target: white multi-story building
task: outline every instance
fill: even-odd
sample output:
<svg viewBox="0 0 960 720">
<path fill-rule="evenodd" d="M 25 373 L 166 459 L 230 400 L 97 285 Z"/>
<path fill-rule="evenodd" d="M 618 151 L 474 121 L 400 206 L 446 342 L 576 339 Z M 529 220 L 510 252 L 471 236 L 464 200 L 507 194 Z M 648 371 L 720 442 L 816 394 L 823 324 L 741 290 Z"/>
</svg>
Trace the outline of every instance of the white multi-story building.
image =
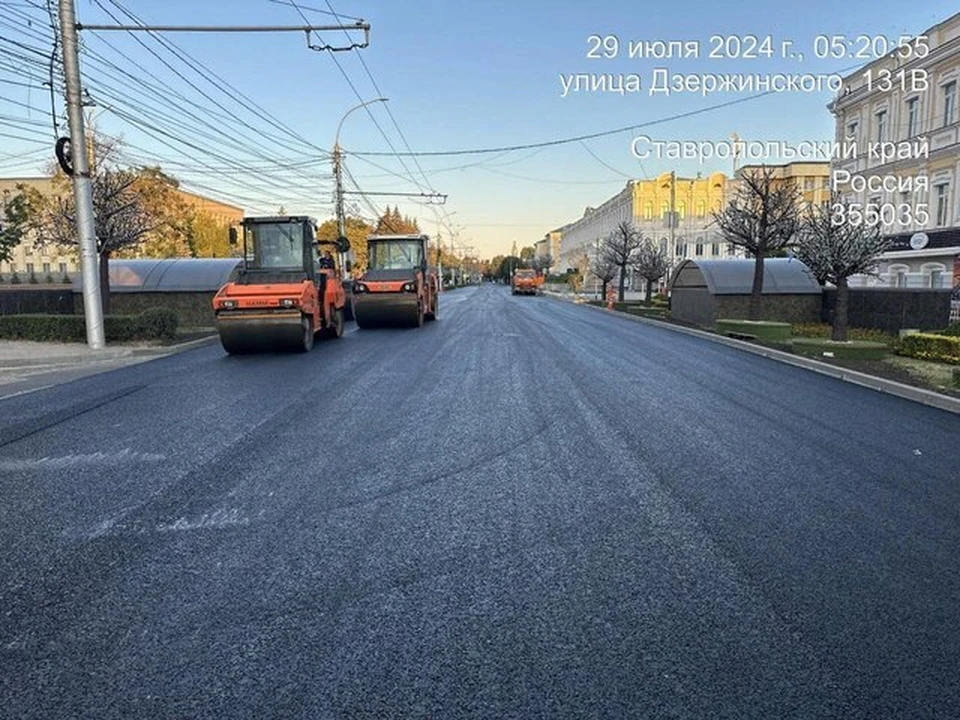
<svg viewBox="0 0 960 720">
<path fill-rule="evenodd" d="M 856 158 L 838 158 L 833 165 L 834 178 L 862 177 L 858 188 L 852 180 L 837 187 L 848 200 L 879 208 L 885 233 L 892 238 L 895 247 L 881 258 L 878 277 L 861 276 L 851 280 L 851 285 L 944 288 L 960 285 L 960 116 L 958 94 L 960 86 L 960 12 L 920 34 L 909 46 L 897 48 L 846 77 L 840 94 L 829 107 L 836 119 L 836 142 L 856 142 Z M 892 157 L 873 151 L 884 143 L 909 151 Z"/>
</svg>

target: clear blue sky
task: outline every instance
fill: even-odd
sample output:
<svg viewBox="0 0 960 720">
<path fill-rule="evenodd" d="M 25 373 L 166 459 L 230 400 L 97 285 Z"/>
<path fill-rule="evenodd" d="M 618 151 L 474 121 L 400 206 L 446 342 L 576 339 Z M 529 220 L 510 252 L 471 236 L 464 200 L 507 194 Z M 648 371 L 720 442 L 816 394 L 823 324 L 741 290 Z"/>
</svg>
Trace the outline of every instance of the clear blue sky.
<svg viewBox="0 0 960 720">
<path fill-rule="evenodd" d="M 92 96 L 99 102 L 95 125 L 104 132 L 125 137 L 131 159 L 158 162 L 191 187 L 230 199 L 257 213 L 283 207 L 323 218 L 331 215 L 329 165 L 321 151 L 331 148 L 340 116 L 359 100 L 333 61 L 335 56 L 364 101 L 379 95 L 360 61 L 360 55 L 389 104 L 393 120 L 380 103 L 369 109 L 396 150 L 453 150 L 538 142 L 644 122 L 735 99 L 737 95 L 655 97 L 589 93 L 561 97 L 560 73 L 639 72 L 648 85 L 654 66 L 685 72 L 828 72 L 852 66 L 855 60 L 816 61 L 810 49 L 817 34 L 916 34 L 951 15 L 957 8 L 950 0 L 777 3 L 768 2 L 644 4 L 607 0 L 442 1 L 330 0 L 334 10 L 372 23 L 371 47 L 334 56 L 307 50 L 303 35 L 170 35 L 178 47 L 241 91 L 224 94 L 148 36 L 139 35 L 146 48 L 126 34 L 83 32 L 86 55 L 81 58 Z M 630 153 L 631 132 L 587 142 L 597 161 L 580 143 L 500 155 L 399 159 L 347 157 L 355 182 L 366 191 L 415 191 L 428 187 L 449 195 L 446 226 L 458 226 L 461 240 L 487 256 L 531 243 L 620 190 L 627 179 L 674 169 L 684 173 L 730 171 L 729 163 L 698 164 L 645 161 L 642 170 Z M 743 139 L 822 140 L 833 136 L 828 93 L 776 95 L 640 131 L 662 140 L 723 140 L 736 131 Z M 43 66 L 17 63 L 10 43 L 0 45 L 0 132 L 31 138 L 23 141 L 0 136 L 0 176 L 35 173 L 43 169 L 44 144 L 50 136 L 49 98 L 39 83 Z M 706 40 L 712 33 L 772 35 L 791 40 L 808 55 L 803 64 L 780 60 L 630 60 L 587 60 L 587 36 L 617 34 L 624 48 L 629 40 Z M 295 8 L 264 0 L 206 3 L 182 0 L 126 0 L 122 4 L 145 21 L 157 24 L 301 24 Z M 0 35 L 49 51 L 40 0 L 11 0 L 0 9 Z M 391 147 L 362 109 L 345 121 L 341 141 L 347 151 L 389 151 Z M 425 231 L 435 233 L 434 210 L 400 200 L 401 212 L 418 216 Z M 77 0 L 82 23 L 111 22 L 100 7 L 89 0 Z M 329 23 L 326 0 L 297 1 L 312 22 Z M 128 75 L 163 86 L 163 102 Z M 330 43 L 345 41 L 342 32 L 325 33 Z M 187 118 L 170 101 L 183 104 L 197 117 Z M 379 208 L 396 200 L 371 197 Z M 274 118 L 265 118 L 252 102 L 270 111 Z M 16 125 L 2 117 L 30 121 Z"/>
</svg>

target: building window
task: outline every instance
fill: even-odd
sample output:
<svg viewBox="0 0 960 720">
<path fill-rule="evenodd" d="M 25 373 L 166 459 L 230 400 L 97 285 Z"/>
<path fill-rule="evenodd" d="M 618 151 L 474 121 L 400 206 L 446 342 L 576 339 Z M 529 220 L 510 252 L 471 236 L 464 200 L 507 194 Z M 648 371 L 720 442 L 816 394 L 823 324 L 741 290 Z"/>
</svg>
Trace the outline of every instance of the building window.
<svg viewBox="0 0 960 720">
<path fill-rule="evenodd" d="M 949 195 L 948 191 L 949 187 L 946 183 L 935 185 L 936 203 L 936 226 L 941 227 L 946 226 L 948 219 L 948 203 Z"/>
<path fill-rule="evenodd" d="M 34 273 L 34 264 L 35 263 L 30 262 L 26 263 L 26 271 L 28 275 L 33 275 Z"/>
<path fill-rule="evenodd" d="M 661 219 L 666 220 L 669 215 L 670 211 L 670 203 L 664 200 L 661 204 L 660 209 Z"/>
<path fill-rule="evenodd" d="M 907 275 L 906 275 L 908 268 L 901 266 L 891 266 L 889 270 L 890 283 L 892 287 L 903 288 L 907 286 Z"/>
<path fill-rule="evenodd" d="M 715 257 L 719 256 L 720 248 L 719 243 L 714 242 L 713 244 L 712 242 L 712 255 Z"/>
<path fill-rule="evenodd" d="M 735 255 L 736 251 L 736 246 L 732 243 L 728 243 L 727 245 L 727 249 L 728 255 L 732 256 Z"/>
<path fill-rule="evenodd" d="M 676 246 L 676 257 L 686 257 L 687 253 L 687 248 L 685 242 L 678 242 Z"/>
<path fill-rule="evenodd" d="M 943 86 L 944 96 L 944 108 L 943 123 L 945 127 L 951 124 L 955 121 L 957 103 L 957 81 L 952 81 Z"/>
<path fill-rule="evenodd" d="M 858 128 L 859 124 L 858 121 L 852 121 L 848 123 L 847 128 L 846 138 L 850 140 L 856 141 L 857 139 Z"/>
<path fill-rule="evenodd" d="M 811 177 L 807 177 L 809 178 L 804 178 L 804 191 L 811 191 L 815 190 L 815 179 Z"/>
<path fill-rule="evenodd" d="M 875 116 L 876 122 L 876 139 L 878 142 L 882 142 L 886 140 L 886 132 L 887 110 L 882 110 L 884 111 L 877 112 Z"/>
<path fill-rule="evenodd" d="M 48 262 L 44 262 L 42 266 L 43 268 L 43 273 L 45 276 L 50 274 L 51 270 L 51 264 Z"/>
<path fill-rule="evenodd" d="M 915 136 L 919 133 L 919 127 L 918 123 L 919 119 L 919 98 L 912 98 L 907 101 L 907 138 L 911 138 Z"/>
<path fill-rule="evenodd" d="M 660 252 L 662 255 L 666 255 L 668 251 L 668 241 L 665 237 L 660 240 Z"/>
<path fill-rule="evenodd" d="M 67 274 L 67 264 L 63 262 L 59 262 L 59 272 L 61 276 L 63 276 Z"/>
<path fill-rule="evenodd" d="M 644 220 L 653 220 L 653 203 L 648 201 L 644 206 Z"/>
<path fill-rule="evenodd" d="M 686 204 L 683 200 L 677 205 L 678 211 L 677 215 L 679 219 L 686 219 Z"/>
<path fill-rule="evenodd" d="M 930 280 L 930 287 L 934 289 L 943 287 L 942 282 L 943 274 L 943 270 L 939 269 L 932 269 L 929 274 Z"/>
<path fill-rule="evenodd" d="M 911 224 L 912 209 L 911 196 L 910 191 L 904 191 L 900 193 L 900 200 L 898 208 L 898 212 L 901 224 L 907 226 Z"/>
<path fill-rule="evenodd" d="M 696 209 L 697 217 L 704 217 L 706 213 L 706 203 L 702 200 L 698 200 L 696 205 Z"/>
<path fill-rule="evenodd" d="M 704 250 L 704 246 L 702 238 L 698 238 L 695 249 L 696 256 L 700 257 L 703 256 Z"/>
</svg>

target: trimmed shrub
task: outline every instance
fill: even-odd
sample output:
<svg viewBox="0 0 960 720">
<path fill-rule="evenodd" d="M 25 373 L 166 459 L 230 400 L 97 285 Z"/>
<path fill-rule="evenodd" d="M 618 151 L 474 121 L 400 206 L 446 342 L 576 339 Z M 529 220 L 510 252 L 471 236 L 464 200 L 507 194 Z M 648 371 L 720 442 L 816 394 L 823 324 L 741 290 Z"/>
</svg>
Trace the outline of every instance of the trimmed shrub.
<svg viewBox="0 0 960 720">
<path fill-rule="evenodd" d="M 53 277 L 51 274 L 47 274 L 44 279 L 45 284 L 52 284 L 55 282 Z"/>
<path fill-rule="evenodd" d="M 762 340 L 767 341 L 779 341 L 788 340 L 791 336 L 791 327 L 789 323 L 727 319 L 718 319 L 715 324 L 715 329 L 718 334 L 736 337 Z"/>
<path fill-rule="evenodd" d="M 30 284 L 38 284 L 39 282 L 35 274 L 36 273 L 30 273 L 28 280 L 29 285 Z"/>
<path fill-rule="evenodd" d="M 0 316 L 0 339 L 63 342 L 84 342 L 86 338 L 85 318 L 81 315 L 58 315 L 25 314 Z M 177 318 L 173 311 L 154 307 L 137 316 L 106 316 L 103 321 L 106 340 L 114 342 L 123 342 L 139 340 L 170 340 L 176 336 Z"/>
<path fill-rule="evenodd" d="M 960 365 L 960 337 L 920 333 L 916 333 L 901 338 L 897 350 L 898 354 L 923 360 Z"/>
<path fill-rule="evenodd" d="M 139 331 L 143 337 L 170 340 L 175 339 L 178 322 L 178 317 L 175 311 L 168 308 L 155 307 L 149 308 L 138 315 Z"/>
<path fill-rule="evenodd" d="M 21 284 L 22 282 L 17 272 L 15 271 L 14 271 L 11 276 L 10 280 L 11 284 Z"/>
<path fill-rule="evenodd" d="M 60 279 L 59 283 L 64 284 L 69 284 L 72 282 L 70 277 L 66 274 L 64 274 Z"/>
<path fill-rule="evenodd" d="M 960 337 L 960 320 L 952 322 L 947 328 L 936 332 L 935 334 L 939 335 L 943 335 L 956 337 Z"/>
</svg>

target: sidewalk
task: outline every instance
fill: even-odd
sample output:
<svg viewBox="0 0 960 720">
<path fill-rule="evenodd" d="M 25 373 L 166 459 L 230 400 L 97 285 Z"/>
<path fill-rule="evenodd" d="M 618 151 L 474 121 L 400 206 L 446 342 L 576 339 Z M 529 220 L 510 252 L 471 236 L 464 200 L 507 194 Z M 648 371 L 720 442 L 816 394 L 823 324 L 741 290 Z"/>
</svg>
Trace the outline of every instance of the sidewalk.
<svg viewBox="0 0 960 720">
<path fill-rule="evenodd" d="M 7 369 L 54 367 L 89 365 L 129 358 L 141 358 L 145 359 L 167 355 L 206 345 L 216 341 L 216 334 L 180 343 L 165 345 L 133 344 L 108 344 L 104 349 L 94 350 L 81 343 L 64 343 L 0 340 L 0 372 Z"/>
</svg>

